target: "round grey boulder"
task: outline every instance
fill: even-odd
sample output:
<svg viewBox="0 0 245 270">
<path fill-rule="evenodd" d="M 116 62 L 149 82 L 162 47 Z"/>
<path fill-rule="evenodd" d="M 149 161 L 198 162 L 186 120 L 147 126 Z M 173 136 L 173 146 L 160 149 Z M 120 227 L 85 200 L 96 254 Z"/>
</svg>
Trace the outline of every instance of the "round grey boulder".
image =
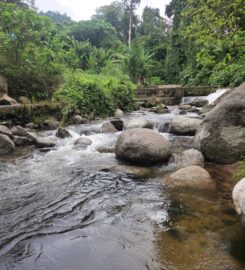
<svg viewBox="0 0 245 270">
<path fill-rule="evenodd" d="M 141 128 L 133 128 L 135 129 L 130 129 L 123 132 L 119 137 L 116 144 L 116 154 L 117 158 L 130 163 L 135 164 L 140 164 L 151 165 L 151 164 L 167 162 L 171 154 L 170 145 L 167 139 L 166 139 L 159 133 L 155 131 L 149 129 Z"/>
</svg>

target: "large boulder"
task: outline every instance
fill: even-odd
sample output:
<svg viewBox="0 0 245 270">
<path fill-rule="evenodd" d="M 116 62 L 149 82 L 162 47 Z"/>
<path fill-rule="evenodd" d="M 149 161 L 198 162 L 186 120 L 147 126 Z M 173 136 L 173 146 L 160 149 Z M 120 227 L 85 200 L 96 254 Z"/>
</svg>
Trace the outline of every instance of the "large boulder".
<svg viewBox="0 0 245 270">
<path fill-rule="evenodd" d="M 178 169 L 187 167 L 195 165 L 197 166 L 204 167 L 204 158 L 201 152 L 195 149 L 189 149 L 184 151 L 180 154 L 173 154 L 173 156 L 171 158 L 171 164 L 172 162 L 175 166 Z"/>
<path fill-rule="evenodd" d="M 116 144 L 116 157 L 122 160 L 134 164 L 143 164 L 150 165 L 156 163 L 162 163 L 168 161 L 171 154 L 170 145 L 168 141 L 159 133 L 155 131 L 149 129 L 141 128 L 133 128 L 135 129 L 130 129 L 123 132 L 119 137 Z"/>
<path fill-rule="evenodd" d="M 135 128 L 141 128 L 154 129 L 155 125 L 155 123 L 151 121 L 144 119 L 146 118 L 140 117 L 134 117 L 136 118 L 131 118 L 126 121 L 125 120 L 124 127 L 125 130 Z"/>
<path fill-rule="evenodd" d="M 242 155 L 245 155 L 245 83 L 244 83 L 223 99 L 216 106 L 216 107 L 209 112 L 199 128 L 195 138 L 195 145 L 203 154 L 206 159 L 213 162 L 227 164 L 237 162 Z"/>
<path fill-rule="evenodd" d="M 171 133 L 177 134 L 180 135 L 195 135 L 196 132 L 200 125 L 203 120 L 202 119 L 194 118 L 183 116 L 179 116 L 175 117 L 171 124 L 170 129 Z"/>
<path fill-rule="evenodd" d="M 190 188 L 198 190 L 200 189 L 203 190 L 211 190 L 215 189 L 215 183 L 211 176 L 210 175 L 206 170 L 199 166 L 188 166 L 190 167 L 183 168 L 169 175 L 166 180 L 166 183 L 169 187 L 174 188 Z"/>
<path fill-rule="evenodd" d="M 13 152 L 15 146 L 13 141 L 6 135 L 2 134 L 0 134 L 0 155 L 11 153 Z"/>
<path fill-rule="evenodd" d="M 233 201 L 234 204 L 237 212 L 241 217 L 243 225 L 245 226 L 245 178 L 244 178 L 236 184 L 234 188 L 232 193 Z"/>
<path fill-rule="evenodd" d="M 0 76 L 0 105 L 16 105 L 18 104 L 15 100 L 8 96 L 8 84 L 6 78 L 1 75 Z"/>
</svg>

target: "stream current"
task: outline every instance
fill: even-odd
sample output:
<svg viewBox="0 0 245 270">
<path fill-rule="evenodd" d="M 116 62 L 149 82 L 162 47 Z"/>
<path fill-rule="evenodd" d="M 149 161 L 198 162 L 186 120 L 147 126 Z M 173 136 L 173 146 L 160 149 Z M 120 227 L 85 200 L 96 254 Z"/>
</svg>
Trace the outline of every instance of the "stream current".
<svg viewBox="0 0 245 270">
<path fill-rule="evenodd" d="M 73 138 L 57 139 L 57 147 L 49 152 L 41 152 L 37 150 L 24 157 L 0 161 L 0 269 L 33 270 L 171 270 L 209 270 L 245 270 L 245 236 L 234 210 L 231 199 L 231 189 L 234 183 L 227 167 L 208 165 L 207 167 L 217 183 L 218 187 L 214 194 L 180 192 L 167 189 L 160 175 L 172 168 L 165 166 L 146 168 L 125 165 L 116 160 L 114 153 L 98 153 L 98 147 L 114 147 L 119 133 L 100 134 L 101 123 L 94 123 L 87 125 L 69 126 Z M 125 117 L 142 115 L 146 118 L 156 122 L 156 126 L 172 143 L 176 151 L 193 147 L 193 138 L 185 136 L 172 136 L 167 131 L 168 123 L 179 111 L 173 107 L 170 114 L 159 115 L 148 112 L 135 112 Z M 81 133 L 92 134 L 86 136 L 94 142 L 86 149 L 74 149 L 73 142 Z M 54 138 L 55 132 L 41 132 L 41 136 Z"/>
</svg>

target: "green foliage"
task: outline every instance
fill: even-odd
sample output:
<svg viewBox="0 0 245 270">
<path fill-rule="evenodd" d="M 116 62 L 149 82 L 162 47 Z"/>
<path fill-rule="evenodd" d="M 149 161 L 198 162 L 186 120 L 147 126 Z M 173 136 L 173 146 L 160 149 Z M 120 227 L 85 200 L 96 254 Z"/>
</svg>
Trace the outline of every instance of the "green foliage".
<svg viewBox="0 0 245 270">
<path fill-rule="evenodd" d="M 242 58 L 245 52 L 245 40 L 244 27 L 245 13 L 243 0 L 208 0 L 200 0 L 196 1 L 192 0 L 172 0 L 165 11 L 168 16 L 173 18 L 173 26 L 169 33 L 169 43 L 166 61 L 166 78 L 168 82 L 173 82 L 187 84 L 211 84 L 223 86 L 236 85 L 244 81 L 244 75 L 243 71 L 245 67 L 244 62 Z"/>
<path fill-rule="evenodd" d="M 50 18 L 53 22 L 61 24 L 68 23 L 68 24 L 72 22 L 71 18 L 66 14 L 62 14 L 58 12 L 50 11 L 46 11 L 48 12 L 40 12 L 40 15 L 45 16 Z"/>
<path fill-rule="evenodd" d="M 61 43 L 59 37 L 52 33 L 51 30 L 53 27 L 51 22 L 46 18 L 38 15 L 34 10 L 27 8 L 20 8 L 13 4 L 6 4 L 0 3 L 0 73 L 6 76 L 9 82 L 9 86 L 10 94 L 14 96 L 25 95 L 32 97 L 33 96 L 39 98 L 49 97 L 51 93 L 57 86 L 62 79 L 62 68 L 56 60 L 56 52 L 59 51 Z"/>
<path fill-rule="evenodd" d="M 134 42 L 130 48 L 128 48 L 128 52 L 125 54 L 124 61 L 125 71 L 127 71 L 131 79 L 134 83 L 144 83 L 146 79 L 150 76 L 151 70 L 154 67 L 153 62 L 153 55 L 145 51 L 143 44 L 143 43 L 138 42 Z"/>
<path fill-rule="evenodd" d="M 217 66 L 212 74 L 209 79 L 209 83 L 213 85 L 222 86 L 237 86 L 244 82 L 245 80 L 245 58 L 242 58 L 241 60 L 236 63 L 235 63 L 228 65 L 219 65 Z"/>
<path fill-rule="evenodd" d="M 134 92 L 135 86 L 128 80 L 102 75 L 94 74 L 90 74 L 82 72 L 76 71 L 78 72 L 68 74 L 65 82 L 63 86 L 55 93 L 55 97 L 58 101 L 63 103 L 63 114 L 66 115 L 77 112 L 84 114 L 84 115 L 89 114 L 92 112 L 96 115 L 108 115 L 112 113 L 116 108 L 120 108 L 126 111 L 131 110 L 133 105 L 134 99 Z"/>
<path fill-rule="evenodd" d="M 81 21 L 77 23 L 72 24 L 68 30 L 67 32 L 69 36 L 73 37 L 75 40 L 84 42 L 88 41 L 94 46 L 98 48 L 115 48 L 120 45 L 120 41 L 117 37 L 116 30 L 111 24 L 99 19 L 92 19 L 94 20 L 85 21 Z"/>
</svg>

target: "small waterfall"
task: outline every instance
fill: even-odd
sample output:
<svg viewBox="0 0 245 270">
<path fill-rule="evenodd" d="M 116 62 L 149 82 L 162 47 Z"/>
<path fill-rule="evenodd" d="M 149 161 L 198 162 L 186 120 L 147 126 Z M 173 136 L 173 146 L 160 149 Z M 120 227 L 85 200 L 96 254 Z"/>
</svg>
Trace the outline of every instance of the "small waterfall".
<svg viewBox="0 0 245 270">
<path fill-rule="evenodd" d="M 211 94 L 206 97 L 207 101 L 208 99 L 209 104 L 211 104 L 226 93 L 229 89 L 218 89 L 216 92 Z"/>
<path fill-rule="evenodd" d="M 201 100 L 203 99 L 208 100 L 209 104 L 212 104 L 214 102 L 224 94 L 226 94 L 224 93 L 230 89 L 216 89 L 218 90 L 214 93 L 212 93 L 207 96 L 191 96 L 183 97 L 181 101 L 181 103 L 187 104 L 197 100 Z"/>
</svg>

